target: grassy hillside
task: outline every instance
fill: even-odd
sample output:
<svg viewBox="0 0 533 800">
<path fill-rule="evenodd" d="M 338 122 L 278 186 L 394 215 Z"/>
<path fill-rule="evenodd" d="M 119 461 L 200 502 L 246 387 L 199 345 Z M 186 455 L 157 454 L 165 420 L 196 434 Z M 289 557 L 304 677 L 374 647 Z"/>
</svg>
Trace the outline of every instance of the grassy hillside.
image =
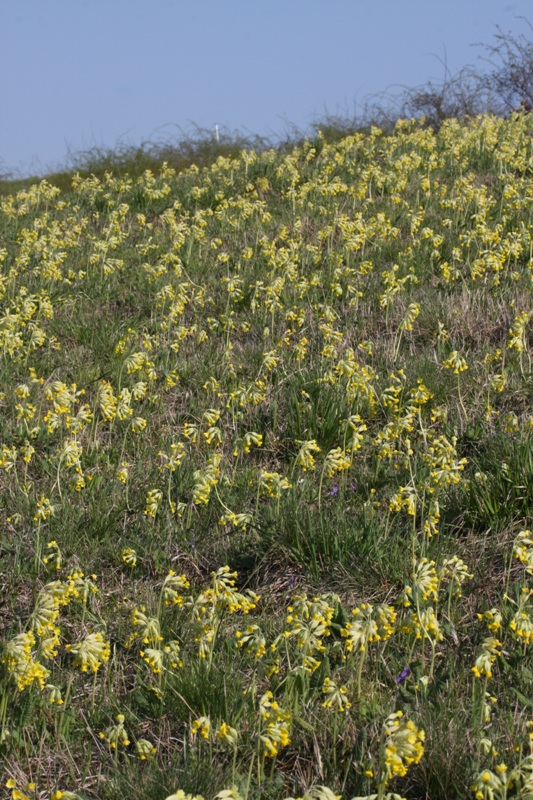
<svg viewBox="0 0 533 800">
<path fill-rule="evenodd" d="M 533 592 L 533 376 L 529 343 L 533 271 L 533 119 L 519 114 L 508 120 L 480 116 L 463 125 L 450 120 L 436 133 L 404 120 L 387 136 L 377 128 L 329 144 L 320 135 L 285 154 L 273 149 L 218 158 L 210 167 L 73 177 L 65 190 L 44 181 L 0 198 L 0 515 L 0 756 L 6 764 L 6 797 L 162 800 L 192 796 L 260 799 L 356 797 L 423 799 L 532 797 Z"/>
</svg>

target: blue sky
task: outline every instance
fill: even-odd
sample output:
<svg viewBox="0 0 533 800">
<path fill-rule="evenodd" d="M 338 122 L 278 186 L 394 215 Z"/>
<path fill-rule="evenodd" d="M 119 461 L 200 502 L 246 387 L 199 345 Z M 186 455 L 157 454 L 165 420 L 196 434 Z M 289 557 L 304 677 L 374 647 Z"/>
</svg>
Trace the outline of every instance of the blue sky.
<svg viewBox="0 0 533 800">
<path fill-rule="evenodd" d="M 0 173 L 11 169 L 23 174 L 42 172 L 64 163 L 69 151 L 171 137 L 180 129 L 189 130 L 195 125 L 211 129 L 216 126 L 270 135 L 281 134 L 290 123 L 304 129 L 325 113 L 354 113 L 368 96 L 400 83 L 411 86 L 442 77 L 444 58 L 451 72 L 477 60 L 481 50 L 471 45 L 492 42 L 498 24 L 504 32 L 531 34 L 520 15 L 533 21 L 532 0 L 187 0 L 0 0 Z"/>
</svg>

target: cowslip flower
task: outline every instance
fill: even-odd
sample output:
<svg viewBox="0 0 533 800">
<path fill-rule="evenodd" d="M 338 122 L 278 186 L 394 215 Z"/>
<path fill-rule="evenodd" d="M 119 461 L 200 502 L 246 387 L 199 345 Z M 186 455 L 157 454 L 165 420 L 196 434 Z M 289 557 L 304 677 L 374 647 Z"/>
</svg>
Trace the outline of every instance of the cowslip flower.
<svg viewBox="0 0 533 800">
<path fill-rule="evenodd" d="M 500 630 L 502 626 L 502 622 L 503 618 L 501 612 L 497 608 L 493 608 L 481 614 L 482 613 L 477 613 L 477 618 L 481 621 L 485 622 L 489 631 L 492 633 L 496 633 Z"/>
<path fill-rule="evenodd" d="M 461 595 L 461 587 L 466 581 L 473 578 L 473 574 L 469 573 L 467 564 L 456 556 L 444 560 L 440 573 L 440 577 L 441 581 L 449 583 L 451 592 L 459 598 Z"/>
<path fill-rule="evenodd" d="M 70 644 L 66 646 L 66 650 L 74 655 L 74 664 L 83 672 L 91 671 L 96 673 L 100 667 L 109 660 L 110 654 L 110 645 L 104 638 L 100 632 L 90 634 L 81 642 L 74 645 Z"/>
<path fill-rule="evenodd" d="M 127 747 L 130 743 L 124 724 L 126 718 L 121 714 L 116 715 L 116 725 L 109 726 L 105 731 L 99 734 L 100 738 L 106 741 L 112 750 L 116 750 L 120 745 Z"/>
<path fill-rule="evenodd" d="M 156 747 L 149 741 L 145 739 L 139 739 L 136 743 L 136 750 L 141 760 L 147 760 L 153 757 L 157 752 Z"/>
<path fill-rule="evenodd" d="M 271 691 L 267 691 L 260 699 L 259 704 L 259 709 L 261 721 L 266 724 L 260 737 L 264 750 L 265 757 L 273 758 L 277 756 L 280 748 L 286 747 L 290 742 L 290 730 L 292 718 L 291 713 L 282 708 L 274 698 Z"/>
<path fill-rule="evenodd" d="M 320 448 L 315 440 L 310 440 L 306 441 L 298 441 L 297 443 L 300 447 L 296 460 L 296 465 L 301 466 L 304 471 L 315 469 L 315 460 L 313 454 L 320 452 Z"/>
<path fill-rule="evenodd" d="M 245 650 L 253 655 L 256 660 L 266 654 L 266 641 L 259 627 L 255 624 L 251 624 L 246 627 L 245 632 L 237 631 L 236 636 L 238 646 L 245 649 Z"/>
<path fill-rule="evenodd" d="M 484 677 L 488 678 L 492 676 L 492 666 L 496 660 L 501 654 L 502 643 L 494 637 L 489 637 L 483 640 L 481 652 L 476 659 L 474 667 L 472 669 L 473 674 L 478 678 Z"/>
<path fill-rule="evenodd" d="M 533 643 L 533 606 L 531 602 L 531 597 L 533 594 L 533 590 L 523 588 L 519 599 L 518 608 L 509 624 L 510 628 L 516 637 L 527 644 Z"/>
<path fill-rule="evenodd" d="M 503 770 L 503 777 L 495 773 L 490 770 L 486 769 L 479 775 L 474 783 L 470 786 L 476 800 L 496 800 L 494 798 L 505 797 L 508 783 Z"/>
<path fill-rule="evenodd" d="M 409 765 L 419 763 L 424 751 L 423 743 L 425 738 L 424 730 L 417 729 L 415 724 L 410 720 L 403 721 L 403 713 L 399 711 L 390 715 L 385 722 L 383 730 L 385 738 L 384 749 L 385 758 L 384 763 L 388 781 L 397 776 L 404 776 L 407 772 Z"/>
<path fill-rule="evenodd" d="M 124 548 L 122 551 L 122 559 L 124 563 L 131 567 L 135 567 L 137 563 L 137 555 L 136 551 L 132 548 Z"/>
<path fill-rule="evenodd" d="M 207 741 L 209 740 L 211 731 L 211 721 L 209 717 L 206 716 L 202 716 L 193 721 L 191 728 L 192 737 L 199 733 L 201 737 Z"/>
<path fill-rule="evenodd" d="M 153 520 L 156 517 L 158 509 L 163 497 L 162 491 L 157 489 L 153 489 L 148 491 L 146 499 L 146 506 L 144 511 L 144 515 Z"/>
<path fill-rule="evenodd" d="M 322 690 L 322 692 L 325 696 L 322 706 L 326 708 L 335 708 L 335 711 L 342 712 L 351 707 L 351 703 L 347 700 L 347 690 L 346 686 L 342 686 L 338 687 L 335 682 L 329 678 L 325 678 Z"/>
<path fill-rule="evenodd" d="M 520 353 L 526 348 L 526 330 L 531 314 L 525 311 L 518 314 L 515 318 L 509 332 L 509 336 L 508 349 L 514 349 Z"/>
<path fill-rule="evenodd" d="M 447 359 L 442 363 L 445 368 L 453 370 L 454 374 L 458 375 L 462 372 L 468 369 L 467 363 L 464 358 L 460 355 L 458 351 L 452 351 Z"/>
<path fill-rule="evenodd" d="M 62 705 L 64 701 L 63 701 L 60 689 L 56 686 L 52 684 L 46 684 L 45 689 L 48 694 L 48 700 L 51 704 Z"/>
<path fill-rule="evenodd" d="M 8 672 L 10 672 L 16 680 L 19 691 L 23 691 L 26 687 L 30 686 L 35 682 L 43 691 L 50 673 L 44 666 L 34 659 L 32 650 L 35 645 L 35 635 L 30 631 L 28 632 L 19 634 L 8 642 L 2 662 L 6 664 Z"/>
<path fill-rule="evenodd" d="M 181 606 L 184 601 L 183 595 L 179 591 L 189 588 L 190 584 L 185 575 L 176 575 L 174 571 L 170 569 L 163 583 L 162 594 L 165 606 L 176 605 Z"/>
<path fill-rule="evenodd" d="M 219 727 L 214 737 L 219 741 L 220 741 L 235 747 L 237 742 L 238 737 L 238 733 L 236 729 L 225 722 L 222 722 Z"/>
</svg>

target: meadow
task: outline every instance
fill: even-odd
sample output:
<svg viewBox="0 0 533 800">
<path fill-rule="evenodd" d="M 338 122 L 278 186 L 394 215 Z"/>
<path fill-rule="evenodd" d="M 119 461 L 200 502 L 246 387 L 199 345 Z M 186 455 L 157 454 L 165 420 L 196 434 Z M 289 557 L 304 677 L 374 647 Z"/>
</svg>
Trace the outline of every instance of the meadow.
<svg viewBox="0 0 533 800">
<path fill-rule="evenodd" d="M 445 121 L 437 133 L 413 120 L 400 120 L 390 135 L 375 127 L 330 143 L 320 134 L 292 148 L 248 150 L 178 171 L 166 164 L 134 174 L 73 175 L 62 190 L 46 179 L 0 197 L 0 759 L 4 766 L 2 795 L 13 800 L 264 800 L 533 799 L 533 378 L 530 341 L 533 277 L 533 118 L 527 114 Z"/>
</svg>

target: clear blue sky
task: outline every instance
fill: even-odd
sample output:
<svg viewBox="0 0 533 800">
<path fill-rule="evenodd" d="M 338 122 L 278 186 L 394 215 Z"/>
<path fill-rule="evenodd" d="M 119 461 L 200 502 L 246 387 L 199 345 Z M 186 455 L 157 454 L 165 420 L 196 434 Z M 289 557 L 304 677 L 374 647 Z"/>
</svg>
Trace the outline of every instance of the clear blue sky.
<svg viewBox="0 0 533 800">
<path fill-rule="evenodd" d="M 194 124 L 212 129 L 213 125 L 271 135 L 283 132 L 289 122 L 303 129 L 323 113 L 353 113 L 368 96 L 395 84 L 416 85 L 443 75 L 441 60 L 445 57 L 451 71 L 476 61 L 481 51 L 471 45 L 492 42 L 498 24 L 505 32 L 530 33 L 520 16 L 533 20 L 533 3 L 523 0 L 0 0 L 0 171 L 41 172 L 64 163 L 68 152 L 100 145 L 113 146 L 120 140 L 135 144 L 144 139 L 170 137 L 178 126 L 187 130 Z"/>
</svg>

